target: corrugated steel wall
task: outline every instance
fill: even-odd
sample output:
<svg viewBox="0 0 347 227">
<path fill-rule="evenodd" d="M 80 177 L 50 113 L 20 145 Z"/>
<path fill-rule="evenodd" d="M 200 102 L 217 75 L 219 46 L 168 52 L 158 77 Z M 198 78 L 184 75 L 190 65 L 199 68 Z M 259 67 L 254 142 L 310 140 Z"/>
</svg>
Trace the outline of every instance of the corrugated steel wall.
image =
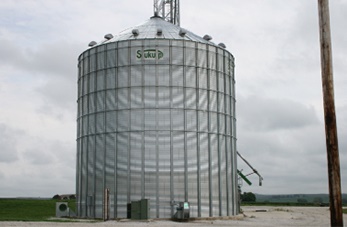
<svg viewBox="0 0 347 227">
<path fill-rule="evenodd" d="M 79 59 L 78 93 L 77 172 L 77 208 L 79 217 L 102 217 L 103 189 L 110 188 L 110 218 L 126 217 L 127 203 L 144 198 L 150 199 L 151 218 L 172 217 L 175 211 L 174 202 L 189 201 L 191 205 L 191 217 L 226 216 L 237 214 L 237 185 L 235 120 L 234 59 L 229 52 L 219 47 L 190 41 L 161 39 L 144 39 L 114 42 L 94 47 L 84 52 Z"/>
</svg>

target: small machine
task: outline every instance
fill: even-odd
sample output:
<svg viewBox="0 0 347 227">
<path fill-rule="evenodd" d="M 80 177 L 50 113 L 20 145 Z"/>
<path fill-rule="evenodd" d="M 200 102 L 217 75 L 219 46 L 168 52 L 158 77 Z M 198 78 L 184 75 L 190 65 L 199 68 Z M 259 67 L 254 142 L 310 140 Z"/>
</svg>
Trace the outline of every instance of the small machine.
<svg viewBox="0 0 347 227">
<path fill-rule="evenodd" d="M 68 203 L 66 202 L 57 202 L 56 205 L 56 217 L 69 217 L 70 215 L 69 206 L 68 208 Z"/>
<path fill-rule="evenodd" d="M 174 217 L 179 220 L 188 220 L 190 216 L 190 203 L 188 202 L 179 202 L 178 205 L 179 206 L 175 209 L 177 210 L 175 215 Z"/>
</svg>

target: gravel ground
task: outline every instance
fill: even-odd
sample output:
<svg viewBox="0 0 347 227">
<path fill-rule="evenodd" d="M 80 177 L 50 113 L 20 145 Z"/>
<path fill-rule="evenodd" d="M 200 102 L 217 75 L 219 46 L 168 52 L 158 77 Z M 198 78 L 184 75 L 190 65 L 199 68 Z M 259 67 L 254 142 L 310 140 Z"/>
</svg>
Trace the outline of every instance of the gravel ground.
<svg viewBox="0 0 347 227">
<path fill-rule="evenodd" d="M 93 223 L 83 220 L 79 222 L 26 222 L 0 222 L 0 226 L 37 227 L 51 226 L 64 227 L 84 227 L 93 226 L 100 227 L 105 226 L 128 227 L 134 226 L 135 227 L 156 226 L 161 227 L 184 226 L 194 226 L 198 227 L 215 226 L 277 226 L 330 226 L 330 213 L 328 207 L 266 207 L 262 206 L 258 207 L 254 206 L 248 206 L 246 207 L 242 207 L 244 213 L 230 219 L 226 218 L 216 219 L 202 219 L 186 222 L 175 222 L 167 220 L 156 220 L 156 219 L 145 221 L 134 221 L 128 220 L 100 222 L 95 222 Z M 347 226 L 347 214 L 344 214 L 344 226 Z"/>
</svg>

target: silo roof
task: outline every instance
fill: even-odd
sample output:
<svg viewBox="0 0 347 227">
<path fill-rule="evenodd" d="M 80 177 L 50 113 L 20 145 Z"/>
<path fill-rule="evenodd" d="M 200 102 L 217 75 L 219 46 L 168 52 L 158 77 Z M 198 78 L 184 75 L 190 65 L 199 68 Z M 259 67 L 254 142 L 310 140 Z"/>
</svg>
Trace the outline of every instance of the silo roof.
<svg viewBox="0 0 347 227">
<path fill-rule="evenodd" d="M 154 16 L 148 20 L 141 24 L 127 29 L 110 39 L 106 39 L 97 44 L 97 45 L 120 41 L 142 39 L 162 39 L 181 40 L 196 41 L 194 42 L 204 43 L 212 45 L 217 46 L 216 44 L 197 35 L 190 31 L 185 29 L 166 21 L 160 17 Z"/>
</svg>

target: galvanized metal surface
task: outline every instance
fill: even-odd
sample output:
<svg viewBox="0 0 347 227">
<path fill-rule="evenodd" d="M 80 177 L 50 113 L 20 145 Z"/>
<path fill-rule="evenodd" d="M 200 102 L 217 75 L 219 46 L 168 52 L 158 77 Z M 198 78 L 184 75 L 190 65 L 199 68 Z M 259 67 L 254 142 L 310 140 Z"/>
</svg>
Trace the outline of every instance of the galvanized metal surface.
<svg viewBox="0 0 347 227">
<path fill-rule="evenodd" d="M 236 154 L 234 58 L 228 51 L 187 31 L 184 37 L 179 35 L 180 28 L 155 17 L 146 23 L 148 27 L 143 26 L 137 27 L 139 33 L 136 38 L 132 37 L 132 29 L 101 44 L 95 45 L 79 56 L 78 94 L 77 171 L 77 203 L 78 215 L 84 217 L 102 217 L 103 190 L 107 187 L 110 191 L 110 218 L 123 218 L 127 216 L 127 204 L 134 200 L 149 199 L 151 218 L 171 217 L 175 214 L 175 202 L 187 201 L 191 204 L 190 217 L 226 216 L 238 214 L 238 208 Z M 157 37 L 156 28 L 162 27 L 162 37 Z"/>
<path fill-rule="evenodd" d="M 160 16 L 161 17 L 165 20 L 173 24 L 180 26 L 180 7 L 179 0 L 154 0 L 154 15 Z"/>
<path fill-rule="evenodd" d="M 148 39 L 168 39 L 194 41 L 201 43 L 206 43 L 211 45 L 218 46 L 209 40 L 206 40 L 199 36 L 187 30 L 166 21 L 160 17 L 153 16 L 148 20 L 136 26 L 127 29 L 110 39 L 106 38 L 102 41 L 98 43 L 94 42 L 91 46 L 95 47 L 95 45 L 99 45 L 121 41 L 135 40 Z M 159 28 L 162 32 L 157 33 Z M 108 36 L 111 34 L 107 34 Z"/>
</svg>

